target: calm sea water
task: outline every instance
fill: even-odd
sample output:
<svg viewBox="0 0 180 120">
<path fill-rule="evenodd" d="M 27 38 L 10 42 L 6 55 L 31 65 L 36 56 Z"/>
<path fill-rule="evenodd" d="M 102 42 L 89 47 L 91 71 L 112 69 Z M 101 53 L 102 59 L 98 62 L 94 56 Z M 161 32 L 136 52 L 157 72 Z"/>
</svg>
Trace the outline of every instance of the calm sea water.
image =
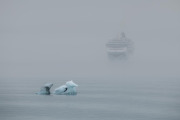
<svg viewBox="0 0 180 120">
<path fill-rule="evenodd" d="M 55 83 L 51 90 L 52 92 L 57 87 L 65 83 L 67 79 L 11 79 L 1 79 L 0 84 L 0 120 L 180 120 L 180 79 L 170 78 L 163 79 L 153 78 L 144 79 L 132 78 L 128 78 L 124 79 L 120 78 L 110 78 L 102 79 L 94 78 L 92 79 L 88 78 L 80 79 L 74 79 L 74 82 L 79 85 L 78 90 L 78 95 L 74 96 L 58 95 L 36 95 L 35 92 L 39 91 L 40 87 L 47 82 Z"/>
</svg>

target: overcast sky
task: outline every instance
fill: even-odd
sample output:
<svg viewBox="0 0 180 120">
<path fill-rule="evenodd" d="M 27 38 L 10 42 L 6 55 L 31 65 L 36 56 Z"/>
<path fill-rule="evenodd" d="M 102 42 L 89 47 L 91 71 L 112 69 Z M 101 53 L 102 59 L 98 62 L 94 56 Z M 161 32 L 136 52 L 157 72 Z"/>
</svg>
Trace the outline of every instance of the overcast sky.
<svg viewBox="0 0 180 120">
<path fill-rule="evenodd" d="M 123 76 L 129 77 L 138 76 L 149 76 L 172 77 L 180 77 L 180 1 L 176 0 L 67 0 L 5 0 L 0 0 L 0 78 L 38 77 L 94 77 L 98 76 L 102 77 Z M 107 57 L 105 45 L 108 40 L 113 39 L 116 35 L 124 30 L 127 37 L 134 41 L 135 47 L 134 53 L 127 61 L 115 62 L 109 61 Z"/>
</svg>

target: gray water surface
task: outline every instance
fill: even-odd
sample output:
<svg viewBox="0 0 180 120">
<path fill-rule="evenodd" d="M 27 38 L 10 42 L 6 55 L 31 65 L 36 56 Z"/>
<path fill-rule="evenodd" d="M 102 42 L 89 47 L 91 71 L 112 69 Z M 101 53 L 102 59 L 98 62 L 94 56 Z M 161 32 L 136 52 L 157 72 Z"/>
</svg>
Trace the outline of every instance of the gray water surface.
<svg viewBox="0 0 180 120">
<path fill-rule="evenodd" d="M 78 93 L 76 96 L 56 95 L 36 95 L 35 92 L 39 91 L 41 86 L 49 80 L 35 79 L 2 79 L 0 86 L 0 120 L 66 120 L 180 120 L 180 79 L 173 79 L 169 78 L 165 79 L 135 79 L 130 78 L 122 79 L 118 78 L 114 79 L 110 78 L 102 79 L 93 79 L 88 78 L 84 79 L 80 79 L 73 81 L 79 85 L 78 89 Z M 57 79 L 48 81 L 55 83 L 51 90 L 52 92 L 57 87 L 65 83 L 67 79 Z"/>
</svg>

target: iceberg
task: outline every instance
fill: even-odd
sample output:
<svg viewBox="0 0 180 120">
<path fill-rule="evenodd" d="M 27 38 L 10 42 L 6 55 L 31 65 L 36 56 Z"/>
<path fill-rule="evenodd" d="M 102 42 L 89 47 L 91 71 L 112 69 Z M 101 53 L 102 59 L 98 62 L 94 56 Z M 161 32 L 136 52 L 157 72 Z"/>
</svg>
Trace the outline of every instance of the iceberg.
<svg viewBox="0 0 180 120">
<path fill-rule="evenodd" d="M 50 90 L 53 85 L 52 83 L 48 83 L 46 84 L 42 87 L 41 88 L 39 92 L 35 94 L 42 95 L 50 95 Z"/>
<path fill-rule="evenodd" d="M 79 85 L 75 84 L 72 80 L 67 82 L 66 83 L 66 84 L 59 87 L 55 89 L 54 94 L 59 95 L 76 95 L 77 93 L 76 87 Z"/>
</svg>

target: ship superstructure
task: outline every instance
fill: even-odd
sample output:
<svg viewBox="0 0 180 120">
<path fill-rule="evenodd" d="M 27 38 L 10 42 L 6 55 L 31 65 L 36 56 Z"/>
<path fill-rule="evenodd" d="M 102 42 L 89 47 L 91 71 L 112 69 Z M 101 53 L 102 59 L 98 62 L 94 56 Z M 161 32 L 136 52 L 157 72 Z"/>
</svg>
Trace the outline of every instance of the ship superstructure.
<svg viewBox="0 0 180 120">
<path fill-rule="evenodd" d="M 133 52 L 133 43 L 130 39 L 126 38 L 125 33 L 122 32 L 120 36 L 118 38 L 114 39 L 108 41 L 106 45 L 107 51 L 108 56 L 111 57 L 126 56 L 127 56 Z"/>
</svg>

